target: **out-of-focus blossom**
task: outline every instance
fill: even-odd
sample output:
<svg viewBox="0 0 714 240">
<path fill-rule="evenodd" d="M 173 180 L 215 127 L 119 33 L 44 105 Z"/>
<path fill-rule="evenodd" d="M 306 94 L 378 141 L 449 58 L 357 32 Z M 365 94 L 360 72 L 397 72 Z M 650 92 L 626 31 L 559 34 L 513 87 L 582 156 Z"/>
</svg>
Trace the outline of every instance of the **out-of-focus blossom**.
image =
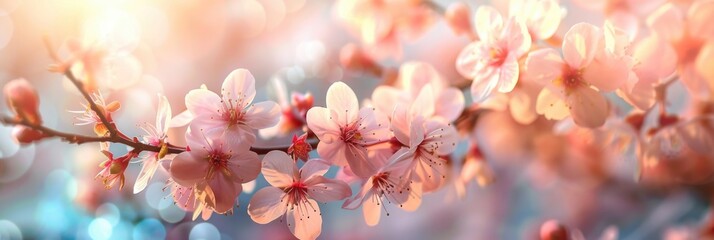
<svg viewBox="0 0 714 240">
<path fill-rule="evenodd" d="M 170 106 L 168 100 L 165 96 L 160 96 L 157 112 L 155 125 L 146 124 L 146 125 L 142 127 L 146 134 L 143 139 L 146 144 L 153 146 L 160 147 L 161 151 L 157 152 L 151 152 L 142 158 L 142 168 L 135 183 L 133 190 L 135 194 L 143 191 L 155 173 L 159 166 L 159 161 L 165 158 L 168 150 L 167 133 L 172 115 Z"/>
<path fill-rule="evenodd" d="M 347 69 L 352 70 L 356 70 L 368 72 L 378 76 L 382 74 L 382 68 L 370 57 L 368 53 L 363 50 L 363 49 L 352 43 L 350 43 L 342 47 L 339 57 L 341 65 Z"/>
<path fill-rule="evenodd" d="M 302 93 L 293 92 L 290 96 L 290 101 L 288 101 L 288 93 L 284 82 L 280 79 L 273 79 L 271 82 L 278 99 L 278 103 L 281 108 L 281 116 L 278 122 L 275 126 L 259 130 L 260 137 L 269 138 L 279 136 L 283 136 L 295 131 L 302 130 L 306 123 L 306 119 L 307 111 L 314 105 L 314 97 L 309 93 L 302 94 Z"/>
<path fill-rule="evenodd" d="M 433 99 L 431 99 L 434 108 L 425 108 L 423 114 L 428 118 L 442 121 L 446 123 L 452 122 L 458 118 L 464 107 L 465 101 L 462 92 L 458 89 L 450 86 L 430 64 L 422 62 L 410 62 L 402 64 L 400 68 L 398 81 L 392 86 L 380 86 L 376 88 L 372 95 L 372 101 L 375 107 L 380 111 L 391 115 L 396 105 L 407 105 L 415 100 L 423 88 L 430 86 L 433 91 Z"/>
<path fill-rule="evenodd" d="M 574 3 L 589 10 L 596 11 L 601 11 L 605 16 L 606 20 L 612 22 L 617 27 L 624 30 L 631 39 L 637 36 L 643 17 L 645 17 L 653 11 L 659 6 L 665 2 L 665 0 L 573 0 Z"/>
<path fill-rule="evenodd" d="M 495 174 L 489 165 L 484 158 L 480 150 L 477 146 L 472 146 L 467 154 L 464 159 L 463 165 L 459 176 L 457 180 L 459 183 L 465 185 L 471 181 L 475 180 L 479 186 L 483 187 L 488 185 L 492 183 L 495 178 Z M 459 197 L 463 197 L 463 195 Z"/>
<path fill-rule="evenodd" d="M 441 156 L 452 154 L 458 140 L 458 135 L 455 128 L 450 125 L 439 121 L 429 120 L 427 113 L 431 112 L 434 107 L 433 96 L 433 91 L 431 86 L 425 86 L 421 92 L 411 105 L 397 105 L 392 116 L 390 127 L 399 143 L 408 150 L 399 158 L 410 159 L 412 172 L 411 170 L 409 176 L 422 183 L 424 192 L 431 192 L 436 190 L 444 184 L 448 170 L 446 162 Z"/>
<path fill-rule="evenodd" d="M 470 10 L 467 4 L 459 1 L 458 2 L 454 2 L 449 5 L 444 15 L 446 21 L 449 25 L 456 35 L 466 35 L 472 38 L 476 37 L 472 27 L 471 22 Z"/>
<path fill-rule="evenodd" d="M 392 203 L 407 211 L 414 211 L 421 205 L 422 190 L 422 186 L 421 182 L 413 181 L 407 177 L 411 171 L 412 159 L 402 157 L 410 151 L 406 147 L 397 152 L 390 158 L 386 159 L 374 175 L 365 180 L 359 193 L 344 202 L 342 207 L 346 209 L 355 209 L 362 206 L 365 222 L 370 226 L 374 226 L 378 224 L 381 216 L 382 208 L 389 214 L 386 208 L 386 203 Z"/>
<path fill-rule="evenodd" d="M 83 114 L 74 118 L 78 121 L 74 125 L 86 125 L 93 124 L 93 128 L 95 133 L 99 136 L 105 136 L 110 133 L 109 128 L 111 126 L 105 126 L 102 122 L 98 114 L 94 111 L 90 107 L 89 103 L 86 104 L 82 103 L 85 110 L 81 111 L 69 111 L 73 113 Z M 93 101 L 97 106 L 102 114 L 103 114 L 110 124 L 113 124 L 112 113 L 116 112 L 122 105 L 117 101 L 113 101 L 107 104 L 104 98 L 101 93 L 96 93 L 91 96 Z"/>
<path fill-rule="evenodd" d="M 2 90 L 7 104 L 13 111 L 16 117 L 27 121 L 33 124 L 41 124 L 42 122 L 39 110 L 39 98 L 33 86 L 25 79 L 15 79 L 6 83 Z"/>
<path fill-rule="evenodd" d="M 328 88 L 326 102 L 328 108 L 314 107 L 307 112 L 307 122 L 308 126 L 320 140 L 317 149 L 320 156 L 338 166 L 345 166 L 349 165 L 351 170 L 360 177 L 367 178 L 372 175 L 377 168 L 368 158 L 367 146 L 382 142 L 388 138 L 388 133 L 386 117 L 371 108 L 366 107 L 359 110 L 358 100 L 351 88 L 342 82 L 336 82 Z"/>
<path fill-rule="evenodd" d="M 519 76 L 519 58 L 523 57 L 529 50 L 531 46 L 531 37 L 526 26 L 517 18 L 508 18 L 505 22 L 497 10 L 487 6 L 480 6 L 475 14 L 476 30 L 479 40 L 468 45 L 462 50 L 457 59 L 456 66 L 460 74 L 467 78 L 472 79 L 471 92 L 475 102 L 481 103 L 491 96 L 494 91 L 504 93 L 511 92 L 518 82 Z"/>
<path fill-rule="evenodd" d="M 657 95 L 656 88 L 661 84 L 663 79 L 669 76 L 675 71 L 676 61 L 676 56 L 674 50 L 660 37 L 656 35 L 652 35 L 640 40 L 634 46 L 633 53 L 633 57 L 636 62 L 633 70 L 637 77 L 637 82 L 633 84 L 627 83 L 629 89 L 623 88 L 617 90 L 617 94 L 629 103 L 638 108 L 644 110 L 651 108 L 657 99 Z"/>
<path fill-rule="evenodd" d="M 648 17 L 647 23 L 654 33 L 670 43 L 673 50 L 676 54 L 677 64 L 677 70 L 681 81 L 692 95 L 699 99 L 707 99 L 711 94 L 714 78 L 711 62 L 714 61 L 714 55 L 704 50 L 713 48 L 714 30 L 714 1 L 707 0 L 705 1 L 695 1 L 685 13 L 672 3 L 667 3 L 661 6 Z M 667 59 L 657 57 L 663 61 L 667 61 Z"/>
<path fill-rule="evenodd" d="M 201 124 L 192 123 L 186 137 L 190 150 L 177 155 L 172 161 L 170 167 L 170 175 L 177 184 L 188 188 L 192 187 L 200 193 L 204 193 L 214 197 L 197 198 L 204 207 L 221 214 L 232 212 L 235 199 L 241 192 L 242 188 L 241 184 L 255 179 L 260 171 L 260 161 L 257 154 L 249 150 L 250 145 L 240 138 L 228 137 L 222 128 L 203 128 Z"/>
<path fill-rule="evenodd" d="M 539 94 L 536 105 L 536 111 L 549 119 L 561 120 L 571 115 L 576 124 L 584 127 L 595 128 L 603 125 L 609 113 L 609 106 L 608 102 L 601 92 L 613 91 L 622 86 L 630 78 L 629 59 L 617 55 L 602 30 L 595 26 L 585 23 L 580 23 L 575 25 L 565 34 L 563 45 L 563 59 L 554 49 L 543 49 L 532 52 L 526 60 L 526 71 L 529 78 L 540 82 L 546 86 Z"/>
<path fill-rule="evenodd" d="M 125 182 L 125 178 L 124 173 L 131 159 L 135 158 L 137 155 L 137 153 L 133 151 L 130 152 L 125 155 L 118 158 L 114 158 L 113 154 L 108 151 L 102 151 L 108 159 L 103 162 L 99 165 L 102 169 L 96 176 L 95 178 L 100 179 L 105 186 L 106 189 L 110 189 L 112 187 L 118 182 L 120 191 L 123 187 Z"/>
<path fill-rule="evenodd" d="M 523 23 L 527 28 L 531 38 L 530 39 L 534 41 L 538 39 L 543 40 L 548 39 L 554 35 L 560 24 L 562 16 L 558 0 L 509 0 L 508 16 L 516 19 Z"/>
<path fill-rule="evenodd" d="M 221 90 L 222 97 L 213 92 L 206 89 L 199 89 L 191 90 L 185 97 L 186 106 L 193 117 L 192 123 L 197 125 L 204 129 L 219 129 L 224 132 L 228 138 L 236 138 L 229 141 L 251 145 L 255 140 L 254 130 L 266 128 L 276 125 L 278 123 L 280 114 L 280 108 L 277 103 L 271 101 L 267 101 L 256 103 L 251 103 L 256 95 L 255 86 L 255 80 L 250 72 L 245 69 L 237 69 L 230 73 L 224 81 Z"/>
<path fill-rule="evenodd" d="M 571 239 L 569 235 L 570 235 L 568 229 L 562 224 L 555 220 L 549 220 L 544 222 L 540 229 L 540 240 L 567 240 Z"/>
<path fill-rule="evenodd" d="M 434 21 L 435 16 L 429 6 L 419 1 L 407 0 L 385 0 L 373 1 L 351 0 L 338 0 L 335 6 L 337 17 L 346 23 L 351 30 L 359 37 L 368 48 L 371 54 L 379 58 L 393 57 L 394 58 L 401 58 L 402 52 L 400 38 L 414 39 L 421 35 L 431 26 Z"/>
<path fill-rule="evenodd" d="M 271 151 L 264 157 L 262 171 L 263 175 L 272 186 L 263 188 L 253 196 L 248 206 L 248 213 L 253 221 L 262 224 L 266 224 L 284 215 L 288 226 L 295 237 L 299 239 L 315 239 L 320 235 L 322 226 L 322 219 L 318 202 L 328 202 L 340 200 L 349 197 L 352 193 L 348 185 L 341 181 L 322 177 L 329 170 L 329 163 L 323 160 L 315 159 L 307 161 L 299 171 L 296 164 L 286 153 L 279 151 Z"/>
<path fill-rule="evenodd" d="M 291 155 L 293 160 L 297 161 L 298 159 L 300 160 L 307 161 L 309 156 L 309 152 L 312 151 L 312 147 L 307 141 L 307 134 L 304 134 L 299 137 L 295 134 L 292 139 L 292 143 L 287 150 L 287 153 Z"/>
</svg>

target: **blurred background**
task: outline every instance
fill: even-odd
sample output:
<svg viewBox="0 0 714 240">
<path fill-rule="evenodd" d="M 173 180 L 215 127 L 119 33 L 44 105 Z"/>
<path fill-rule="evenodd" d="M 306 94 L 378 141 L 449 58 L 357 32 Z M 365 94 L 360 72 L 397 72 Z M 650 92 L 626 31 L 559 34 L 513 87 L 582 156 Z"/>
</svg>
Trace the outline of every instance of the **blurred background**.
<svg viewBox="0 0 714 240">
<path fill-rule="evenodd" d="M 101 91 L 110 100 L 119 100 L 123 106 L 114 116 L 120 129 L 130 136 L 141 135 L 137 124 L 154 121 L 158 92 L 168 96 L 174 115 L 184 110 L 184 94 L 204 84 L 216 92 L 228 72 L 238 68 L 250 69 L 257 81 L 257 100 L 279 99 L 282 93 L 271 86 L 271 81 L 283 81 L 288 91 L 311 92 L 315 97 L 315 105 L 324 106 L 324 93 L 331 82 L 344 81 L 363 99 L 369 98 L 373 89 L 381 83 L 381 78 L 343 68 L 339 60 L 340 49 L 347 44 L 361 42 L 335 17 L 334 0 L 0 0 L 0 86 L 12 79 L 25 78 L 38 89 L 45 125 L 51 128 L 88 135 L 94 134 L 89 126 L 74 126 L 72 110 L 82 110 L 83 99 L 62 75 L 47 72 L 47 67 L 52 61 L 42 39 L 47 38 L 62 56 L 69 56 L 69 39 L 104 40 L 115 53 L 108 60 L 112 67 L 101 73 L 106 79 Z M 473 138 L 484 139 L 484 154 L 494 173 L 494 183 L 483 187 L 473 182 L 466 186 L 466 196 L 458 198 L 451 186 L 426 196 L 420 210 L 406 213 L 394 207 L 378 226 L 367 227 L 360 211 L 341 210 L 342 201 L 322 205 L 323 225 L 321 239 L 536 239 L 542 222 L 552 218 L 579 231 L 588 239 L 597 239 L 608 229 L 617 229 L 621 239 L 655 239 L 667 236 L 683 236 L 699 227 L 707 216 L 709 196 L 700 194 L 707 185 L 685 186 L 666 184 L 646 184 L 634 181 L 637 161 L 600 148 L 596 157 L 588 154 L 567 158 L 591 169 L 596 165 L 601 174 L 571 172 L 560 175 L 533 161 L 533 153 L 520 148 L 518 139 L 538 129 L 538 125 L 515 132 L 508 124 L 517 124 L 506 114 L 494 114 L 482 118 L 478 124 L 495 127 Z M 278 221 L 264 225 L 254 223 L 245 212 L 252 193 L 242 193 L 236 203 L 240 206 L 232 216 L 215 215 L 208 221 L 191 221 L 191 215 L 180 210 L 164 190 L 167 174 L 160 170 L 145 191 L 134 195 L 131 188 L 104 190 L 103 185 L 94 178 L 103 159 L 98 144 L 70 145 L 55 139 L 20 147 L 11 138 L 11 126 L 0 126 L 0 239 L 236 239 L 293 239 L 285 223 Z M 397 67 L 405 61 L 425 61 L 435 66 L 446 80 L 456 82 L 463 80 L 455 71 L 453 59 L 470 40 L 455 35 L 437 12 L 436 21 L 422 36 L 404 43 L 402 58 L 380 60 L 382 67 Z M 567 14 L 558 32 L 560 36 L 574 23 L 584 21 L 602 25 L 602 13 L 583 9 L 565 0 L 560 2 Z M 470 138 L 466 137 L 453 158 L 456 165 L 462 162 Z M 140 169 L 140 164 L 131 164 L 127 176 L 127 186 L 132 186 Z M 289 138 L 260 139 L 256 145 L 285 145 Z M 467 1 L 472 10 L 490 1 Z M 454 1 L 440 0 L 433 3 L 444 8 Z M 116 155 L 128 151 L 120 146 L 111 146 Z M 268 184 L 260 175 L 257 180 L 257 189 Z M 7 106 L 2 103 L 0 113 L 10 115 Z M 678 84 L 671 94 L 684 94 Z M 670 107 L 675 109 L 684 104 L 675 101 Z M 181 139 L 180 129 L 171 138 Z M 327 176 L 335 176 L 335 168 Z"/>
</svg>

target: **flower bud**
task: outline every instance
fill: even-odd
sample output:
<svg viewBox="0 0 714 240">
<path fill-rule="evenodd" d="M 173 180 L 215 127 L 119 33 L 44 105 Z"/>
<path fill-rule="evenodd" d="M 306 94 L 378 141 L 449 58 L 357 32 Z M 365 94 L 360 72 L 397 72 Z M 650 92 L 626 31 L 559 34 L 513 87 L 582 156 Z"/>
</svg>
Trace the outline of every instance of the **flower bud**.
<svg viewBox="0 0 714 240">
<path fill-rule="evenodd" d="M 16 79 L 7 83 L 4 87 L 3 92 L 6 97 L 7 105 L 13 110 L 17 117 L 28 121 L 33 124 L 41 124 L 41 118 L 38 110 L 39 108 L 39 99 L 35 90 L 27 80 L 23 79 Z"/>
<path fill-rule="evenodd" d="M 361 49 L 354 44 L 347 44 L 341 49 L 340 54 L 340 61 L 343 66 L 348 69 L 355 70 L 360 70 L 367 71 L 377 76 L 381 75 L 381 67 L 366 53 Z"/>
<path fill-rule="evenodd" d="M 309 157 L 309 153 L 312 149 L 312 146 L 306 141 L 307 139 L 307 134 L 304 134 L 299 137 L 296 135 L 293 136 L 292 143 L 288 149 L 287 153 L 291 155 L 296 162 L 298 158 L 304 161 L 307 161 Z"/>
<path fill-rule="evenodd" d="M 570 239 L 567 228 L 555 220 L 549 220 L 544 223 L 541 227 L 540 232 L 540 240 L 566 240 Z"/>
<path fill-rule="evenodd" d="M 465 3 L 461 2 L 454 2 L 448 7 L 445 13 L 445 17 L 446 21 L 451 28 L 455 33 L 457 35 L 472 34 L 472 27 L 470 19 L 470 12 L 469 8 Z"/>
<path fill-rule="evenodd" d="M 45 137 L 43 133 L 41 132 L 25 126 L 15 126 L 12 132 L 12 136 L 21 144 L 29 144 L 33 142 L 37 141 Z"/>
</svg>

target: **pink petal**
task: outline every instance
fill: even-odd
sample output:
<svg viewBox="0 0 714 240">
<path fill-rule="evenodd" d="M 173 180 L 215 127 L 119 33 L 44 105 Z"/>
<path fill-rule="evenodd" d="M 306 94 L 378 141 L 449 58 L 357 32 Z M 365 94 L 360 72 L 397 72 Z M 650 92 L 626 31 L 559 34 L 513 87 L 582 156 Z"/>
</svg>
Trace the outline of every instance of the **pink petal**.
<svg viewBox="0 0 714 240">
<path fill-rule="evenodd" d="M 380 198 L 377 194 L 371 194 L 366 196 L 362 204 L 363 206 L 363 214 L 365 221 L 368 226 L 375 226 L 379 223 L 381 215 L 381 211 L 382 205 L 381 207 L 382 202 Z"/>
<path fill-rule="evenodd" d="M 316 239 L 320 235 L 322 222 L 319 206 L 315 200 L 307 199 L 307 202 L 302 202 L 292 210 L 288 210 L 286 218 L 288 226 L 294 236 L 300 239 Z"/>
<path fill-rule="evenodd" d="M 609 107 L 608 102 L 605 97 L 601 95 L 598 91 L 588 87 L 579 87 L 567 97 L 567 103 L 571 108 L 570 112 L 573 119 L 576 124 L 582 127 L 595 128 L 602 126 L 609 115 Z"/>
<path fill-rule="evenodd" d="M 387 140 L 391 137 L 388 126 L 389 121 L 386 115 L 379 111 L 375 111 L 376 109 L 366 107 L 361 109 L 359 113 L 359 117 L 361 120 L 360 127 L 359 131 L 363 138 L 361 143 L 368 145 L 378 142 L 381 142 Z"/>
<path fill-rule="evenodd" d="M 509 17 L 513 17 L 517 19 L 522 19 L 532 36 L 537 39 L 549 39 L 557 30 L 561 20 L 561 10 L 557 0 L 511 0 L 509 3 Z"/>
<path fill-rule="evenodd" d="M 512 91 L 515 87 L 518 81 L 519 77 L 519 67 L 518 60 L 515 54 L 509 54 L 503 65 L 500 66 L 499 72 L 498 87 L 498 91 L 502 93 L 507 93 Z"/>
<path fill-rule="evenodd" d="M 680 80 L 684 85 L 690 94 L 697 98 L 702 99 L 707 99 L 710 95 L 711 90 L 707 81 L 700 73 L 694 63 L 687 63 L 689 64 L 680 65 L 678 71 L 680 75 Z"/>
<path fill-rule="evenodd" d="M 409 140 L 408 144 L 404 144 L 406 145 L 411 149 L 416 149 L 423 143 L 425 136 L 425 122 L 424 118 L 418 117 L 414 118 L 413 118 L 409 124 Z"/>
<path fill-rule="evenodd" d="M 684 17 L 682 13 L 676 6 L 671 3 L 666 3 L 660 7 L 652 13 L 651 13 L 647 19 L 647 23 L 650 28 L 657 34 L 665 39 L 669 41 L 677 40 L 681 38 L 684 33 L 683 30 L 684 26 Z"/>
<path fill-rule="evenodd" d="M 234 175 L 238 178 L 240 183 L 246 183 L 253 180 L 257 178 L 257 176 L 261 171 L 261 162 L 258 156 L 255 152 L 242 150 L 235 151 L 233 150 L 229 150 L 231 157 L 229 160 L 229 168 Z"/>
<path fill-rule="evenodd" d="M 274 102 L 270 101 L 266 101 L 253 104 L 248 107 L 245 117 L 245 123 L 249 126 L 254 129 L 262 129 L 271 127 L 276 125 L 279 121 L 281 112 L 278 104 Z"/>
<path fill-rule="evenodd" d="M 156 158 L 156 154 L 152 154 L 142 160 L 142 168 L 140 172 L 134 185 L 134 190 L 133 188 L 134 195 L 144 190 L 158 168 L 160 162 Z"/>
<path fill-rule="evenodd" d="M 457 132 L 455 128 L 449 125 L 440 122 L 434 121 L 427 121 L 425 124 L 426 131 L 425 134 L 426 136 L 421 144 L 421 147 L 430 151 L 432 151 L 439 155 L 447 155 L 453 152 L 456 146 L 459 137 Z"/>
<path fill-rule="evenodd" d="M 410 109 L 410 116 L 416 116 L 418 115 L 427 118 L 433 116 L 435 111 L 435 107 L 434 105 L 436 98 L 433 89 L 430 85 L 425 85 L 421 90 L 418 95 L 414 100 Z"/>
<path fill-rule="evenodd" d="M 617 91 L 617 95 L 619 96 L 628 103 L 641 110 L 646 110 L 650 108 L 654 105 L 656 95 L 655 90 L 653 85 L 642 82 L 638 82 L 631 90 L 630 92 L 619 90 Z"/>
<path fill-rule="evenodd" d="M 570 115 L 569 109 L 565 102 L 561 96 L 555 93 L 550 88 L 544 88 L 540 93 L 537 98 L 536 103 L 536 113 L 543 115 L 547 119 L 557 120 L 561 120 L 565 118 Z"/>
<path fill-rule="evenodd" d="M 287 209 L 287 203 L 283 201 L 285 193 L 278 188 L 272 187 L 264 187 L 253 195 L 248 206 L 248 213 L 253 221 L 260 224 L 266 224 L 285 214 Z"/>
<path fill-rule="evenodd" d="M 309 129 L 313 131 L 316 135 L 322 142 L 322 136 L 329 134 L 339 134 L 339 127 L 337 124 L 337 117 L 334 111 L 326 108 L 318 107 L 312 107 L 307 113 L 306 118 Z"/>
<path fill-rule="evenodd" d="M 714 91 L 714 69 L 712 66 L 712 62 L 714 62 L 714 41 L 710 41 L 702 47 L 695 61 L 696 68 L 700 76 L 708 80 L 710 84 L 710 86 Z"/>
<path fill-rule="evenodd" d="M 459 73 L 464 77 L 469 79 L 473 79 L 477 74 L 476 70 L 476 66 L 483 57 L 480 53 L 479 49 L 483 43 L 477 41 L 467 45 L 459 54 L 456 60 L 456 68 Z"/>
<path fill-rule="evenodd" d="M 536 120 L 538 116 L 536 112 L 536 102 L 537 94 L 539 93 L 538 89 L 533 89 L 534 93 L 526 92 L 531 89 L 525 90 L 514 90 L 511 94 L 509 102 L 509 108 L 511 115 L 516 122 L 523 124 L 529 124 Z"/>
<path fill-rule="evenodd" d="M 329 162 L 321 159 L 311 159 L 304 164 L 300 169 L 300 177 L 303 181 L 307 181 L 313 177 L 318 176 L 322 176 L 329 170 L 330 166 Z"/>
<path fill-rule="evenodd" d="M 500 39 L 505 39 L 506 43 L 506 47 L 509 51 L 509 55 L 513 54 L 516 59 L 530 50 L 532 42 L 531 37 L 526 26 L 525 27 L 524 23 L 515 19 L 509 19 L 507 23 L 506 22 L 506 27 L 500 35 Z"/>
<path fill-rule="evenodd" d="M 193 118 L 193 116 L 189 110 L 185 110 L 172 118 L 169 124 L 169 128 L 176 128 L 185 126 L 189 124 Z"/>
<path fill-rule="evenodd" d="M 427 63 L 423 62 L 407 62 L 402 64 L 399 70 L 399 79 L 403 89 L 404 89 L 408 92 L 410 96 L 414 97 L 418 96 L 419 92 L 423 89 L 423 87 L 431 83 L 441 83 L 442 80 L 439 74 L 433 66 Z"/>
<path fill-rule="evenodd" d="M 179 184 L 186 187 L 191 187 L 196 183 L 203 180 L 206 176 L 208 168 L 208 165 L 206 161 L 202 159 L 195 159 L 188 151 L 183 153 L 179 154 L 171 161 L 170 169 L 170 174 L 174 181 Z"/>
<path fill-rule="evenodd" d="M 389 14 L 382 11 L 377 10 L 372 12 L 371 16 L 368 16 L 362 19 L 361 28 L 361 35 L 363 40 L 368 44 L 375 44 L 389 35 L 393 28 L 393 19 Z"/>
<path fill-rule="evenodd" d="M 703 39 L 710 39 L 714 38 L 714 1 L 696 1 L 689 7 L 689 11 L 687 13 L 687 29 L 689 33 L 696 37 Z"/>
<path fill-rule="evenodd" d="M 631 64 L 624 58 L 615 56 L 609 53 L 604 53 L 603 55 L 599 56 L 590 64 L 585 68 L 583 70 L 582 74 L 583 80 L 591 84 L 596 87 L 601 91 L 607 92 L 612 91 L 622 86 L 628 79 L 631 72 Z"/>
<path fill-rule="evenodd" d="M 346 125 L 352 122 L 357 119 L 359 109 L 359 105 L 358 100 L 354 92 L 349 86 L 342 82 L 336 82 L 331 85 L 327 92 L 327 96 L 326 101 L 327 108 L 335 112 L 337 116 L 336 122 L 340 125 Z"/>
<path fill-rule="evenodd" d="M 308 186 L 308 194 L 311 198 L 323 203 L 340 200 L 344 199 L 352 195 L 352 191 L 348 185 L 342 181 L 333 179 L 329 179 L 322 176 L 314 176 L 304 183 Z"/>
<path fill-rule="evenodd" d="M 420 150 L 421 152 L 416 159 L 416 165 L 414 169 L 415 173 L 419 178 L 423 186 L 423 192 L 432 192 L 436 190 L 442 186 L 446 182 L 445 177 L 449 170 L 445 160 L 435 155 L 422 150 Z"/>
<path fill-rule="evenodd" d="M 284 152 L 280 151 L 271 151 L 263 157 L 262 169 L 262 173 L 265 178 L 271 185 L 275 187 L 282 188 L 290 186 L 293 182 L 294 178 L 298 172 L 297 168 L 294 163 L 292 159 Z"/>
<path fill-rule="evenodd" d="M 452 122 L 456 120 L 461 114 L 464 108 L 465 104 L 465 100 L 462 92 L 455 88 L 447 88 L 442 91 L 437 98 L 436 103 L 435 115 L 443 118 L 447 122 Z"/>
<path fill-rule="evenodd" d="M 403 93 L 399 89 L 389 86 L 378 86 L 374 91 L 371 99 L 374 106 L 380 111 L 384 113 L 391 113 L 394 109 L 397 103 L 403 103 L 407 101 L 407 100 Z"/>
<path fill-rule="evenodd" d="M 480 40 L 492 43 L 501 31 L 503 27 L 503 20 L 500 13 L 494 8 L 489 6 L 481 5 L 477 10 L 474 16 L 474 21 L 476 32 Z"/>
<path fill-rule="evenodd" d="M 337 138 L 336 136 L 330 135 L 331 136 L 326 142 L 324 138 L 319 139 L 322 140 L 318 144 L 317 152 L 324 159 L 329 161 L 333 164 L 339 166 L 347 166 L 346 151 L 347 147 L 345 143 Z"/>
<path fill-rule="evenodd" d="M 244 69 L 236 69 L 229 74 L 224 81 L 222 85 L 221 93 L 224 100 L 231 100 L 236 102 L 240 104 L 237 108 L 243 108 L 252 102 L 256 94 L 255 87 L 255 80 L 252 74 L 248 70 Z"/>
<path fill-rule="evenodd" d="M 474 102 L 478 103 L 482 103 L 490 97 L 496 88 L 499 84 L 499 77 L 498 73 L 492 71 L 483 75 L 477 76 L 472 83 L 470 88 L 473 99 Z M 496 70 L 492 68 L 491 70 Z"/>
<path fill-rule="evenodd" d="M 188 110 L 193 116 L 202 115 L 216 115 L 216 111 L 220 108 L 221 98 L 216 94 L 208 90 L 202 89 L 196 89 L 189 91 L 185 98 L 185 104 Z"/>
<path fill-rule="evenodd" d="M 237 196 L 241 193 L 242 189 L 242 185 L 225 176 L 224 174 L 220 173 L 216 173 L 213 178 L 209 183 L 210 186 L 215 196 L 215 201 L 216 201 L 214 209 L 215 213 L 223 214 L 228 212 L 232 210 L 235 205 L 235 200 Z"/>
<path fill-rule="evenodd" d="M 404 190 L 400 192 L 395 192 L 397 198 L 404 200 L 399 203 L 399 207 L 407 211 L 413 211 L 417 210 L 420 206 L 422 198 L 422 184 L 419 182 L 414 182 L 409 185 L 408 190 Z"/>
<path fill-rule="evenodd" d="M 367 149 L 361 146 L 357 146 L 350 144 L 346 145 L 345 154 L 346 160 L 352 171 L 358 176 L 362 178 L 367 178 L 373 174 L 374 174 L 377 169 L 375 163 L 372 163 L 368 158 Z"/>
<path fill-rule="evenodd" d="M 373 194 L 372 192 L 373 184 L 371 176 L 364 184 L 360 189 L 360 192 L 351 198 L 348 199 L 343 203 L 342 208 L 352 210 L 356 209 L 360 206 L 361 206 L 363 202 L 365 199 Z"/>
<path fill-rule="evenodd" d="M 571 27 L 565 35 L 563 40 L 562 49 L 565 61 L 573 68 L 578 69 L 589 65 L 597 53 L 602 50 L 604 46 L 603 35 L 599 28 L 589 23 L 578 23 Z"/>
<path fill-rule="evenodd" d="M 634 39 L 637 35 L 639 28 L 640 23 L 637 15 L 634 15 L 633 13 L 620 10 L 612 12 L 607 18 L 609 22 L 610 20 L 614 26 L 624 31 L 630 39 Z"/>
<path fill-rule="evenodd" d="M 164 96 L 163 95 L 159 97 L 159 103 L 157 111 L 156 120 L 155 126 L 157 130 L 161 131 L 162 134 L 166 134 L 170 125 L 171 120 L 172 116 L 171 108 L 169 104 L 168 99 Z"/>
<path fill-rule="evenodd" d="M 561 76 L 564 63 L 560 55 L 556 50 L 549 48 L 541 49 L 530 52 L 525 63 L 525 69 L 524 80 L 535 82 L 542 84 L 547 84 Z"/>
<path fill-rule="evenodd" d="M 675 70 L 677 62 L 677 57 L 675 51 L 667 41 L 656 35 L 651 35 L 639 41 L 634 47 L 633 52 L 633 57 L 640 63 L 636 65 L 634 70 L 638 76 L 639 81 L 644 81 L 651 84 L 657 83 L 660 79 L 671 75 Z"/>
</svg>

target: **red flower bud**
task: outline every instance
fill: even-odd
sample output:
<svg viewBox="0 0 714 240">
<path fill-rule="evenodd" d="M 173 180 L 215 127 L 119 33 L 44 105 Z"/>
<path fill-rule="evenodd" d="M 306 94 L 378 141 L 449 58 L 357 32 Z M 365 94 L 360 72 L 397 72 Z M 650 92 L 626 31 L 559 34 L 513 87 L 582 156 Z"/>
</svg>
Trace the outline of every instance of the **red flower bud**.
<svg viewBox="0 0 714 240">
<path fill-rule="evenodd" d="M 299 137 L 296 135 L 293 136 L 292 143 L 288 149 L 287 153 L 291 155 L 296 162 L 298 158 L 304 161 L 307 161 L 309 157 L 309 152 L 312 151 L 312 147 L 307 141 L 307 134 L 304 134 Z"/>
<path fill-rule="evenodd" d="M 41 118 L 39 112 L 39 99 L 35 90 L 27 80 L 23 79 L 16 79 L 7 83 L 4 87 L 3 92 L 6 97 L 7 104 L 14 112 L 18 118 L 26 120 L 33 124 L 41 124 Z"/>
<path fill-rule="evenodd" d="M 45 137 L 43 133 L 41 132 L 25 126 L 15 126 L 12 132 L 12 136 L 21 144 L 29 144 L 33 142 L 37 141 Z"/>
</svg>

